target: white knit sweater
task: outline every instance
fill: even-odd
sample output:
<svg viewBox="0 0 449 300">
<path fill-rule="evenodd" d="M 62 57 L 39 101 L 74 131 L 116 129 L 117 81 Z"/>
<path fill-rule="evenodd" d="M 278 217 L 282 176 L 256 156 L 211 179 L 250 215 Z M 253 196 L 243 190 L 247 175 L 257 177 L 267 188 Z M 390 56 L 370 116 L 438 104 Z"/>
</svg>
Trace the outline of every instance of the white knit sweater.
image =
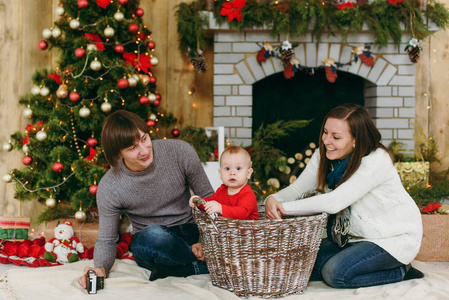
<svg viewBox="0 0 449 300">
<path fill-rule="evenodd" d="M 324 212 L 334 214 L 350 206 L 350 242 L 369 241 L 377 244 L 402 263 L 407 264 L 413 260 L 419 251 L 423 232 L 420 213 L 414 201 L 403 187 L 397 172 L 387 152 L 382 149 L 378 149 L 363 158 L 359 168 L 348 180 L 335 189 L 324 194 L 296 201 L 305 191 L 317 189 L 317 178 L 320 156 L 319 151 L 315 152 L 305 169 L 294 183 L 273 195 L 278 201 L 282 202 L 283 206 L 288 214 L 306 215 Z"/>
</svg>

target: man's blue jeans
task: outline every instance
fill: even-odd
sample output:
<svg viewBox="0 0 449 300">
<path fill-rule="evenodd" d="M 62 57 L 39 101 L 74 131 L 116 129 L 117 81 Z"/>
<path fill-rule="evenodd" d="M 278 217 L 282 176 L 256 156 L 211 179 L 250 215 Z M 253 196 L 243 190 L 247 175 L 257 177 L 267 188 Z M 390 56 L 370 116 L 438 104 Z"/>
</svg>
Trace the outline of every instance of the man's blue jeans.
<svg viewBox="0 0 449 300">
<path fill-rule="evenodd" d="M 344 248 L 339 248 L 339 246 L 327 238 L 322 241 L 312 273 L 310 280 L 323 280 L 329 285 L 335 288 L 353 288 L 373 286 L 402 281 L 406 272 L 406 266 L 398 261 L 382 248 L 371 242 L 360 242 L 352 244 L 347 244 Z"/>
<path fill-rule="evenodd" d="M 193 264 L 195 270 L 195 274 L 204 274 L 208 273 L 206 263 L 198 260 L 192 251 L 191 246 L 199 241 L 199 231 L 196 224 L 185 224 L 176 226 L 169 227 L 158 225 L 151 225 L 136 233 L 130 246 L 130 249 L 137 264 L 152 271 L 156 265 L 179 266 Z"/>
</svg>

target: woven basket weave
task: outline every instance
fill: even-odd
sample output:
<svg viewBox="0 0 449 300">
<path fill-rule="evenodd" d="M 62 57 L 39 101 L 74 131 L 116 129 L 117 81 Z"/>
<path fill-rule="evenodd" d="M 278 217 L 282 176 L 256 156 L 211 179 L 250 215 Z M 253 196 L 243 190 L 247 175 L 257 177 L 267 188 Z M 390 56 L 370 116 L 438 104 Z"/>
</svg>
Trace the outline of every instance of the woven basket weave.
<svg viewBox="0 0 449 300">
<path fill-rule="evenodd" d="M 205 213 L 195 207 L 193 211 L 194 218 L 199 228 L 207 264 L 213 285 L 229 290 L 239 296 L 256 296 L 266 298 L 276 298 L 294 294 L 303 294 L 308 284 L 327 219 L 326 213 L 314 216 L 298 217 L 279 220 L 237 220 L 220 217 L 211 218 Z"/>
</svg>

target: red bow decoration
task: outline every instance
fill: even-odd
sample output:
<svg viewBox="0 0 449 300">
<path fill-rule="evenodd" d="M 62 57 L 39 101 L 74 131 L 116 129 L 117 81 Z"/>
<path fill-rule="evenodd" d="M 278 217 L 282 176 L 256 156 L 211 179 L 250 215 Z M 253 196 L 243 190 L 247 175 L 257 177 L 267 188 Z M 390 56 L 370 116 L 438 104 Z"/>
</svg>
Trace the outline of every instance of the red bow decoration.
<svg viewBox="0 0 449 300">
<path fill-rule="evenodd" d="M 388 0 L 388 3 L 392 5 L 397 6 L 398 4 L 403 2 L 403 0 Z"/>
<path fill-rule="evenodd" d="M 97 151 L 93 148 L 91 146 L 89 150 L 89 155 L 86 157 L 88 161 L 92 161 L 95 157 L 97 155 Z"/>
<path fill-rule="evenodd" d="M 22 140 L 22 145 L 26 145 L 29 141 L 29 134 L 37 131 L 41 130 L 43 126 L 43 121 L 40 121 L 36 126 L 31 124 L 27 124 L 25 128 L 26 137 Z"/>
<path fill-rule="evenodd" d="M 143 72 L 148 73 L 148 68 L 152 68 L 152 64 L 150 62 L 150 58 L 149 56 L 144 54 L 140 54 L 138 58 L 136 54 L 130 52 L 126 52 L 124 53 L 123 54 L 123 58 L 126 60 L 125 65 L 129 65 L 130 64 L 134 66 L 140 73 L 141 69 Z"/>
<path fill-rule="evenodd" d="M 354 4 L 351 2 L 347 2 L 345 3 L 340 5 L 336 7 L 339 11 L 340 10 L 347 8 L 353 8 Z M 403 0 L 399 0 L 401 1 Z"/>
<path fill-rule="evenodd" d="M 62 83 L 60 75 L 59 75 L 56 73 L 50 73 L 52 74 L 48 74 L 47 77 L 54 80 L 59 84 L 57 85 L 61 85 Z"/>
<path fill-rule="evenodd" d="M 436 210 L 441 207 L 441 204 L 437 203 L 439 202 L 435 202 L 432 204 L 429 203 L 426 207 L 423 207 L 423 212 L 431 212 Z"/>
<path fill-rule="evenodd" d="M 246 0 L 235 0 L 231 2 L 227 2 L 223 3 L 222 8 L 220 11 L 220 15 L 224 16 L 227 15 L 228 17 L 228 21 L 230 22 L 235 18 L 239 23 L 242 19 L 242 15 L 241 11 L 243 7 L 245 4 Z"/>
<path fill-rule="evenodd" d="M 112 2 L 109 0 L 96 0 L 97 5 L 103 8 L 103 9 L 107 9 L 105 8 Z"/>
<path fill-rule="evenodd" d="M 103 42 L 99 36 L 98 34 L 84 33 L 85 36 L 91 41 L 95 44 L 99 52 L 100 51 L 104 51 L 105 49 Z"/>
</svg>

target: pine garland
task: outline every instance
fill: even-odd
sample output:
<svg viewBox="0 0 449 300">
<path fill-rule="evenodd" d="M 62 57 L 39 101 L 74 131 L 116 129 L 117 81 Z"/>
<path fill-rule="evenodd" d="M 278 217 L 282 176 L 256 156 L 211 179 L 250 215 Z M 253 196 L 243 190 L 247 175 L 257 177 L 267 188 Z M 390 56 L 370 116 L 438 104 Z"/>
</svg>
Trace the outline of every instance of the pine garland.
<svg viewBox="0 0 449 300">
<path fill-rule="evenodd" d="M 259 3 L 255 0 L 247 0 L 245 5 L 242 9 L 242 22 L 234 20 L 229 23 L 231 29 L 241 31 L 264 26 L 270 29 L 272 35 L 282 34 L 294 37 L 303 35 L 310 31 L 318 41 L 323 34 L 333 35 L 342 34 L 342 42 L 345 42 L 348 35 L 360 31 L 365 21 L 374 37 L 373 45 L 386 46 L 391 40 L 397 47 L 401 42 L 403 31 L 401 25 L 416 38 L 420 40 L 432 34 L 432 32 L 427 24 L 426 19 L 432 22 L 443 30 L 449 26 L 449 12 L 444 5 L 433 0 L 429 0 L 426 11 L 422 12 L 416 0 L 405 0 L 401 3 L 394 5 L 384 0 L 377 0 L 371 3 L 339 10 L 331 1 L 325 1 L 307 0 L 303 1 L 291 0 L 285 0 L 277 4 L 267 4 Z M 198 44 L 204 50 L 208 22 L 200 11 L 204 9 L 203 1 L 197 0 L 189 4 L 183 3 L 177 6 L 178 32 L 181 36 L 179 47 L 182 52 L 186 53 L 191 49 L 198 49 Z M 220 11 L 225 0 L 216 0 L 213 12 L 215 19 L 220 23 L 227 22 L 227 16 L 220 15 Z"/>
</svg>

